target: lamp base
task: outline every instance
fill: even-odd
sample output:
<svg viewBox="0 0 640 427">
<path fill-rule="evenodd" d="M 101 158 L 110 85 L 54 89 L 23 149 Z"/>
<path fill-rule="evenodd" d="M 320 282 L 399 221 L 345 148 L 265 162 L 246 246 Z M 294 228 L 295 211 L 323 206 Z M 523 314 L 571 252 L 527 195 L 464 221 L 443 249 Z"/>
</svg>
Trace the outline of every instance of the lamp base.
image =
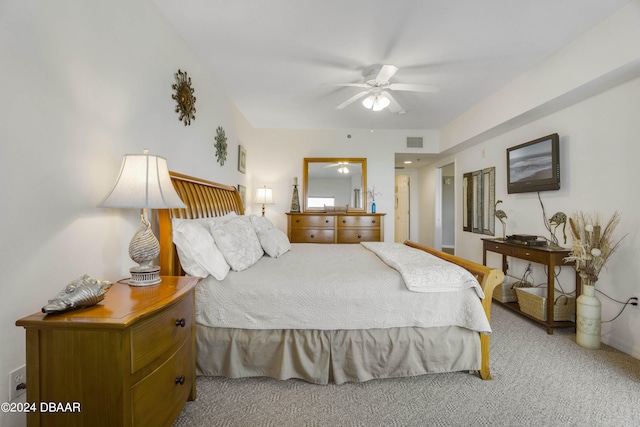
<svg viewBox="0 0 640 427">
<path fill-rule="evenodd" d="M 131 286 L 138 286 L 138 287 L 155 285 L 161 283 L 162 279 L 160 277 L 160 267 L 152 265 L 150 266 L 139 266 L 130 268 L 131 278 L 128 283 Z"/>
</svg>

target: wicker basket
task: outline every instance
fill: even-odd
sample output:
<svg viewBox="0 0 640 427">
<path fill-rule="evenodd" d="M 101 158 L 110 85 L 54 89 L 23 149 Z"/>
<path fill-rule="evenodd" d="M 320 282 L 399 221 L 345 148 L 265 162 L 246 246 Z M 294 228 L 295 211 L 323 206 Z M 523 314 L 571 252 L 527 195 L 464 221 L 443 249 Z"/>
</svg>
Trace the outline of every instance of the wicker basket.
<svg viewBox="0 0 640 427">
<path fill-rule="evenodd" d="M 516 292 L 521 311 L 539 320 L 547 321 L 547 288 L 516 288 Z M 575 297 L 563 293 L 555 292 L 554 317 L 554 321 L 567 321 L 571 320 L 575 307 Z"/>
<path fill-rule="evenodd" d="M 521 287 L 531 287 L 531 283 L 519 281 L 512 283 L 508 283 L 508 280 L 504 280 L 506 281 L 499 285 L 494 289 L 493 297 L 497 300 L 504 303 L 509 302 L 517 302 L 518 298 L 516 292 L 516 288 Z"/>
</svg>

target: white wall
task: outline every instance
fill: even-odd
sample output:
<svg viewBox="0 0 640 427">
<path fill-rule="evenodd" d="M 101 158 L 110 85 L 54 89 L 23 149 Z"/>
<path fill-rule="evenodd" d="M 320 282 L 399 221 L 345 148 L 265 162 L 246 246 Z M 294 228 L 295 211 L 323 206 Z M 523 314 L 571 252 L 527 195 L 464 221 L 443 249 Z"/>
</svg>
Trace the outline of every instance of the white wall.
<svg viewBox="0 0 640 427">
<path fill-rule="evenodd" d="M 620 238 L 628 234 L 619 250 L 609 261 L 607 270 L 601 273 L 595 288 L 622 302 L 640 293 L 638 253 L 640 253 L 640 202 L 634 194 L 634 188 L 637 160 L 640 156 L 640 123 L 637 119 L 637 113 L 640 109 L 640 77 L 603 93 L 483 143 L 456 155 L 456 172 L 460 183 L 462 173 L 490 166 L 496 166 L 496 199 L 504 200 L 500 207 L 507 213 L 507 234 L 519 233 L 548 236 L 543 220 L 541 207 L 536 193 L 506 194 L 506 148 L 555 132 L 560 134 L 561 160 L 561 190 L 540 193 L 548 218 L 559 210 L 569 215 L 577 211 L 600 212 L 606 221 L 616 209 L 622 214 L 622 220 L 613 237 Z M 640 311 L 629 306 L 617 320 L 602 325 L 602 341 L 640 358 Z M 482 252 L 481 235 L 458 231 L 456 245 L 457 255 L 481 262 Z M 612 319 L 622 307 L 600 295 L 603 306 L 602 311 L 603 320 Z M 560 278 L 560 284 L 568 290 L 573 290 L 573 272 L 564 271 Z M 546 283 L 545 275 L 540 268 L 535 272 L 536 283 Z M 524 270 L 522 263 L 514 262 L 514 274 L 521 275 Z M 490 258 L 492 265 L 499 266 L 499 256 Z M 462 218 L 459 210 L 457 228 L 462 230 Z M 487 156 L 480 161 L 478 155 L 483 149 Z M 572 243 L 568 229 L 567 248 Z M 562 243 L 562 233 L 558 230 L 557 236 Z"/>
<path fill-rule="evenodd" d="M 256 186 L 266 185 L 273 187 L 275 204 L 266 208 L 266 216 L 279 228 L 286 231 L 286 214 L 290 209 L 292 190 L 292 178 L 298 176 L 301 183 L 303 172 L 303 158 L 308 157 L 367 157 L 367 188 L 376 188 L 377 213 L 385 213 L 385 241 L 393 241 L 394 197 L 394 163 L 395 153 L 406 151 L 406 136 L 424 136 L 424 153 L 432 152 L 437 146 L 436 133 L 428 131 L 420 132 L 413 131 L 359 130 L 285 130 L 252 129 L 250 138 L 253 142 L 247 149 L 247 161 L 251 169 L 251 185 Z"/>
<path fill-rule="evenodd" d="M 506 194 L 506 148 L 555 132 L 560 134 L 562 186 L 560 190 L 540 193 L 548 218 L 559 210 L 569 215 L 577 211 L 600 212 L 605 220 L 617 209 L 622 215 L 622 221 L 613 237 L 620 238 L 626 235 L 625 241 L 601 274 L 596 288 L 619 301 L 625 301 L 631 296 L 640 294 L 640 286 L 637 278 L 640 273 L 640 265 L 637 260 L 640 249 L 640 201 L 634 195 L 635 172 L 640 154 L 640 123 L 637 119 L 637 113 L 640 109 L 640 77 L 528 124 L 455 154 L 420 170 L 420 184 L 422 191 L 420 241 L 430 245 L 434 240 L 434 220 L 430 203 L 434 196 L 435 170 L 455 159 L 457 188 L 456 203 L 456 255 L 482 263 L 482 235 L 462 231 L 461 191 L 462 173 L 493 166 L 496 166 L 496 199 L 504 200 L 500 206 L 508 215 L 507 234 L 519 233 L 549 236 L 543 221 L 541 206 L 536 193 Z M 602 341 L 640 359 L 640 310 L 629 306 L 615 321 L 602 324 Z M 603 321 L 614 318 L 623 307 L 600 295 Z M 574 272 L 565 268 L 559 278 L 560 285 L 567 291 L 574 290 Z M 517 276 L 524 272 L 525 262 L 511 259 L 511 273 Z M 534 266 L 534 277 L 536 285 L 546 283 L 546 275 L 540 266 Z M 490 254 L 488 264 L 500 268 L 500 257 Z M 568 241 L 566 247 L 570 247 L 571 237 L 567 229 Z M 562 242 L 562 236 L 559 229 L 556 234 Z"/>
<path fill-rule="evenodd" d="M 556 132 L 561 136 L 562 188 L 558 191 L 540 193 L 548 216 L 560 210 L 570 215 L 576 211 L 600 212 L 606 220 L 616 209 L 622 213 L 622 221 L 617 230 L 616 238 L 628 234 L 618 253 L 611 258 L 607 270 L 602 272 L 596 288 L 621 302 L 639 293 L 637 256 L 640 244 L 637 231 L 640 214 L 640 203 L 633 193 L 635 170 L 640 147 L 640 122 L 636 119 L 640 106 L 640 45 L 628 41 L 640 39 L 640 1 L 634 1 L 610 18 L 451 122 L 441 130 L 441 145 L 453 154 L 420 171 L 420 185 L 425 189 L 423 205 L 432 199 L 436 168 L 454 160 L 458 193 L 456 197 L 456 255 L 482 262 L 481 235 L 462 231 L 461 191 L 462 173 L 496 166 L 496 199 L 504 200 L 500 207 L 508 214 L 507 234 L 516 233 L 546 235 L 540 203 L 535 193 L 508 195 L 506 189 L 506 148 Z M 619 318 L 602 326 L 602 338 L 605 342 L 640 359 L 640 311 L 629 306 Z M 428 244 L 434 241 L 434 228 L 429 209 L 425 211 L 419 239 Z M 614 318 L 622 307 L 601 296 L 603 321 Z M 560 283 L 566 291 L 573 289 L 573 271 L 565 268 L 560 276 Z M 512 260 L 512 274 L 521 275 L 525 267 L 521 261 Z M 534 277 L 538 285 L 547 281 L 539 266 Z M 490 265 L 499 266 L 499 257 L 489 256 Z"/>
<path fill-rule="evenodd" d="M 236 171 L 238 134 L 247 134 L 247 123 L 229 101 L 211 74 L 191 52 L 154 6 L 145 1 L 11 1 L 0 2 L 0 49 L 2 60 L 0 87 L 5 99 L 0 108 L 0 196 L 2 206 L 0 264 L 4 277 L 1 283 L 0 326 L 0 401 L 8 401 L 7 373 L 25 363 L 25 331 L 14 324 L 17 319 L 37 311 L 70 281 L 85 273 L 95 277 L 114 281 L 127 276 L 132 264 L 126 249 L 139 221 L 137 212 L 95 207 L 114 183 L 123 154 L 140 152 L 144 148 L 167 158 L 170 169 L 224 183 L 246 184 L 248 177 Z M 186 70 L 192 79 L 196 97 L 196 120 L 186 127 L 178 121 L 171 87 L 178 69 Z M 223 126 L 228 137 L 229 155 L 223 168 L 216 161 L 213 145 L 216 126 Z M 0 426 L 24 425 L 24 415 L 0 414 Z"/>
</svg>

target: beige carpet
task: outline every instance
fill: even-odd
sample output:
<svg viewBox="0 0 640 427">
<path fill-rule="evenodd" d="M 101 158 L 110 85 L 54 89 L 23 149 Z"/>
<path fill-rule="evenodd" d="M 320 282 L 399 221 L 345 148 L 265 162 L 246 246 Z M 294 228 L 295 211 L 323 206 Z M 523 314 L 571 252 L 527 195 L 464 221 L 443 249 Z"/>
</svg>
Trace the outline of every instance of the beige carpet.
<svg viewBox="0 0 640 427">
<path fill-rule="evenodd" d="M 495 304 L 492 310 L 493 326 L 491 364 L 493 381 L 484 381 L 467 373 L 453 373 L 325 386 L 314 385 L 296 380 L 280 381 L 263 378 L 239 379 L 197 377 L 197 401 L 187 403 L 174 426 L 446 426 L 640 426 L 640 361 L 607 346 L 599 350 L 586 350 L 575 344 L 575 334 L 570 330 L 556 330 L 553 335 L 547 335 L 544 328 Z"/>
</svg>

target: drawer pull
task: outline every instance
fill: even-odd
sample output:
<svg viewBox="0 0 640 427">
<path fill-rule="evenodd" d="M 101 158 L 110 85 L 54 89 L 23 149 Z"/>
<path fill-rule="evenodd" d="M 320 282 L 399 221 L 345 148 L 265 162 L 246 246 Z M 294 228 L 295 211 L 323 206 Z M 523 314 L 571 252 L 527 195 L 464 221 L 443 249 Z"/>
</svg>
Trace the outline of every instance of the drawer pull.
<svg viewBox="0 0 640 427">
<path fill-rule="evenodd" d="M 376 222 L 375 218 L 373 221 L 372 219 L 372 224 L 375 224 Z"/>
<path fill-rule="evenodd" d="M 325 223 L 328 223 L 329 222 L 328 218 L 326 221 L 325 219 Z"/>
<path fill-rule="evenodd" d="M 359 240 L 360 239 L 363 237 L 360 235 L 357 236 Z"/>
<path fill-rule="evenodd" d="M 344 218 L 342 222 L 346 224 L 346 219 L 345 221 Z"/>
<path fill-rule="evenodd" d="M 186 322 L 185 318 L 180 318 L 182 319 L 177 319 L 175 323 L 176 327 L 184 327 L 186 326 Z"/>
<path fill-rule="evenodd" d="M 299 223 L 301 221 L 298 219 L 296 219 L 296 223 Z"/>
<path fill-rule="evenodd" d="M 525 253 L 526 256 L 530 256 L 530 253 L 528 252 Z"/>
<path fill-rule="evenodd" d="M 310 236 L 310 238 L 314 238 L 315 237 L 312 233 Z"/>
<path fill-rule="evenodd" d="M 181 375 L 181 376 L 175 378 L 175 383 L 177 384 L 184 385 L 185 381 L 185 376 Z"/>
</svg>

